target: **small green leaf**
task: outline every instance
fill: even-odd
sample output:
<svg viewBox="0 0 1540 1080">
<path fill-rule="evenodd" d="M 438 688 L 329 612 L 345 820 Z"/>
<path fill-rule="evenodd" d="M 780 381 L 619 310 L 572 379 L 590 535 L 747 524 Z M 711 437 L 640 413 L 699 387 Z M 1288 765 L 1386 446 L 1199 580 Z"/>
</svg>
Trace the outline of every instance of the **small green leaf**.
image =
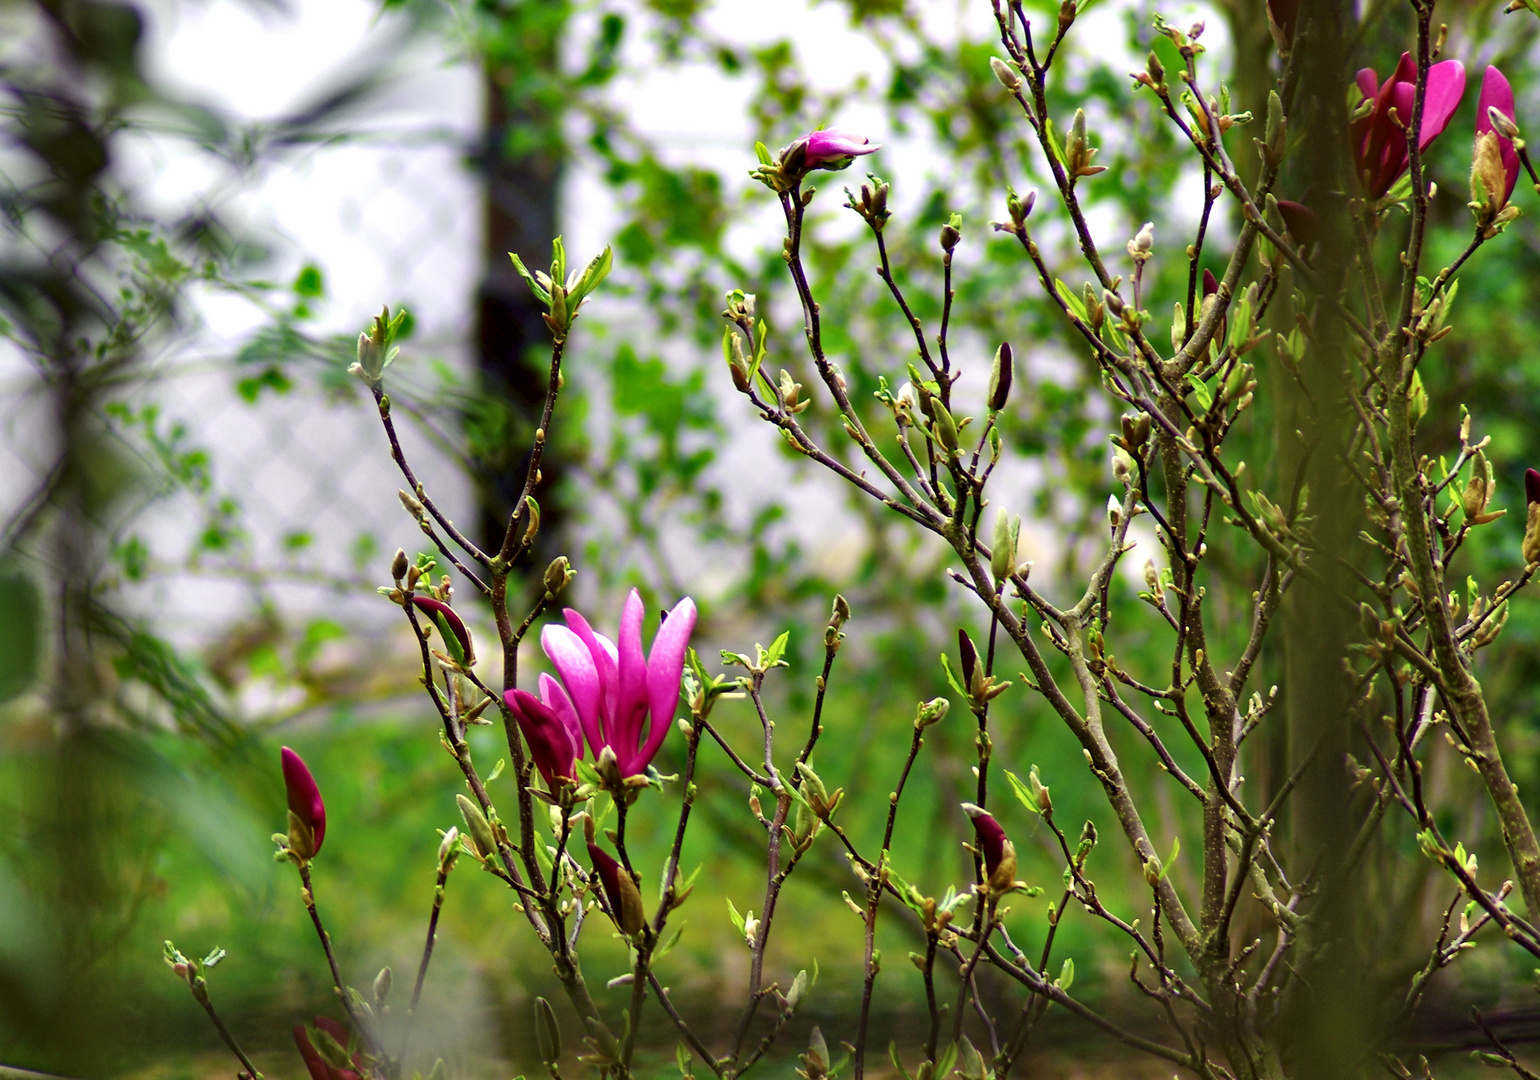
<svg viewBox="0 0 1540 1080">
<path fill-rule="evenodd" d="M 947 681 L 957 695 L 965 700 L 968 698 L 968 694 L 954 674 L 951 667 L 948 655 L 944 652 L 939 656 Z"/>
<path fill-rule="evenodd" d="M 1038 814 L 1039 810 L 1036 802 L 1029 787 L 1024 783 L 1012 772 L 1006 769 L 1005 774 L 1012 791 L 1021 803 L 1034 814 Z"/>
<path fill-rule="evenodd" d="M 789 631 L 783 631 L 772 643 L 764 655 L 764 667 L 776 666 L 781 663 L 789 641 Z"/>
</svg>

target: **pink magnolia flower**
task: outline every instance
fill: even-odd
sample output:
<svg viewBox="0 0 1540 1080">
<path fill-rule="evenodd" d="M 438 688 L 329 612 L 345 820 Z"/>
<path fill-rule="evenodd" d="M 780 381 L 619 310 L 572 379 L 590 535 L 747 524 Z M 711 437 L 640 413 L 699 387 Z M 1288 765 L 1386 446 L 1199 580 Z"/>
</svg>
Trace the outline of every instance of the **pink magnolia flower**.
<svg viewBox="0 0 1540 1080">
<path fill-rule="evenodd" d="M 1357 86 L 1374 103 L 1371 114 L 1353 124 L 1352 133 L 1356 170 L 1371 199 L 1382 198 L 1408 166 L 1406 127 L 1411 123 L 1415 102 L 1416 66 L 1409 53 L 1404 53 L 1394 73 L 1381 86 L 1373 69 L 1365 68 L 1357 74 Z M 1421 152 L 1443 131 L 1459 104 L 1465 85 L 1465 69 L 1459 60 L 1450 60 L 1435 64 L 1429 69 L 1418 145 Z"/>
<path fill-rule="evenodd" d="M 561 720 L 564 699 L 573 712 L 595 758 L 610 749 L 623 778 L 642 774 L 657 752 L 673 723 L 687 645 L 697 617 L 694 601 L 686 596 L 667 614 L 654 639 L 649 656 L 642 656 L 641 631 L 645 610 L 638 592 L 633 589 L 624 602 L 617 643 L 593 631 L 585 618 L 573 609 L 564 610 L 566 625 L 548 624 L 541 634 L 541 644 L 561 678 L 562 687 L 554 685 L 546 706 Z M 565 689 L 565 694 L 558 699 L 554 691 Z M 520 697 L 521 707 L 529 703 Z"/>
<path fill-rule="evenodd" d="M 881 148 L 881 144 L 874 144 L 864 136 L 830 130 L 816 130 L 800 140 L 806 166 L 834 171 L 846 168 L 855 157 L 872 153 Z"/>
<path fill-rule="evenodd" d="M 320 851 L 325 834 L 326 820 L 324 803 L 317 784 L 308 768 L 298 754 L 284 746 L 281 750 L 281 763 L 290 815 L 308 830 L 308 844 L 305 837 L 295 836 L 291 821 L 290 846 L 300 857 L 308 859 Z"/>
<path fill-rule="evenodd" d="M 583 736 L 578 715 L 569 697 L 558 681 L 547 674 L 541 674 L 539 681 L 540 697 L 520 689 L 509 690 L 505 695 L 505 699 L 528 743 L 536 765 L 546 782 L 548 790 L 555 792 L 560 779 L 576 780 L 574 764 L 582 756 Z"/>
<path fill-rule="evenodd" d="M 1516 184 L 1520 168 L 1520 161 L 1511 139 L 1494 129 L 1490 117 L 1489 108 L 1494 108 L 1510 121 L 1515 119 L 1514 94 L 1508 80 L 1495 66 L 1488 66 L 1485 71 L 1478 101 L 1475 131 L 1478 150 L 1483 136 L 1489 133 L 1497 140 L 1507 185 L 1500 204 L 1505 206 Z"/>
</svg>

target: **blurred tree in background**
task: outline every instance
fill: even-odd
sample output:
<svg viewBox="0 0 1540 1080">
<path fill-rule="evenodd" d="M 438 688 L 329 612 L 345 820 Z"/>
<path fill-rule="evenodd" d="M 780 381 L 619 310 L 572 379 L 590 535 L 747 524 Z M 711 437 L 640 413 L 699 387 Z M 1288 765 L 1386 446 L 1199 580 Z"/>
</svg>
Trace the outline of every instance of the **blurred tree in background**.
<svg viewBox="0 0 1540 1080">
<path fill-rule="evenodd" d="M 929 324 L 940 319 L 937 228 L 960 213 L 953 341 L 981 356 L 1012 340 L 1036 394 L 1019 396 L 1004 431 L 1027 468 L 1011 478 L 1046 592 L 1085 568 L 1111 483 L 1098 374 L 1025 281 L 1018 252 L 987 225 L 1003 215 L 1002 173 L 1023 191 L 1043 178 L 988 66 L 997 51 L 985 6 L 849 0 L 836 6 L 883 59 L 882 80 L 809 67 L 795 22 L 775 41 L 738 42 L 703 3 L 609 0 L 593 4 L 470 0 L 454 4 L 386 4 L 418 34 L 443 35 L 485 73 L 485 138 L 469 157 L 484 185 L 486 233 L 474 371 L 434 378 L 407 340 L 399 398 L 430 418 L 475 479 L 483 524 L 505 518 L 539 403 L 543 328 L 505 253 L 539 265 L 553 236 L 592 208 L 561 203 L 564 177 L 588 168 L 614 199 L 618 300 L 592 304 L 574 344 L 572 411 L 546 466 L 546 554 L 572 553 L 587 599 L 639 586 L 651 604 L 687 591 L 703 602 L 702 640 L 737 648 L 790 628 L 792 673 L 781 708 L 805 707 L 829 593 L 839 588 L 853 603 L 851 660 L 830 702 L 858 734 L 821 752 L 820 768 L 876 785 L 893 772 L 914 701 L 947 692 L 938 659 L 963 610 L 944 577 L 945 555 L 818 479 L 763 431 L 744 431 L 717 352 L 723 290 L 751 286 L 771 324 L 773 354 L 796 357 L 801 330 L 773 232 L 753 229 L 752 141 L 778 146 L 811 127 L 857 116 L 889 147 L 869 168 L 892 178 L 898 215 L 886 234 L 895 274 Z M 297 908 L 267 861 L 265 836 L 282 823 L 273 726 L 290 716 L 237 707 L 242 674 L 222 678 L 219 655 L 173 646 L 150 613 L 128 610 L 116 589 L 143 567 L 122 526 L 169 488 L 196 492 L 207 513 L 196 544 L 213 557 L 238 547 L 234 511 L 212 480 L 220 448 L 194 446 L 153 408 L 125 404 L 177 342 L 195 286 L 268 296 L 274 318 L 231 365 L 230 378 L 323 383 L 346 395 L 346 346 L 295 315 L 321 286 L 302 277 L 288 290 L 257 283 L 261 254 L 237 246 L 216 215 L 162 221 L 138 203 L 120 149 L 148 128 L 239 169 L 323 130 L 372 88 L 368 77 L 260 131 L 231 128 L 215 110 L 168 97 L 143 76 L 139 10 L 129 3 L 12 1 L 0 13 L 14 32 L 3 56 L 5 242 L 0 252 L 3 329 L 37 385 L 35 422 L 55 464 L 0 528 L 0 821 L 0 1061 L 79 1075 L 198 1070 L 213 1038 L 157 960 L 165 936 L 227 947 L 226 1006 L 282 1075 L 298 1075 L 286 1032 L 330 1002 Z M 420 704 L 388 700 L 410 689 L 407 667 L 371 699 L 317 694 L 283 735 L 331 778 L 333 894 L 349 896 L 332 929 L 350 970 L 408 964 L 432 890 L 421 869 L 453 817 L 454 784 Z M 1539 236 L 1533 211 L 1463 272 L 1458 345 L 1430 358 L 1424 378 L 1437 417 L 1470 405 L 1490 433 L 1501 500 L 1516 508 L 1523 468 L 1540 461 Z M 1151 30 L 1155 4 L 1100 1 L 1083 8 L 1119 49 L 1068 45 L 1075 78 L 1049 98 L 1056 119 L 1084 108 L 1109 173 L 1084 189 L 1100 223 L 1129 234 L 1193 188 L 1166 127 L 1129 121 L 1128 57 L 1175 52 Z M 550 981 L 498 894 L 461 879 L 447 906 L 426 1057 L 451 1049 L 526 1064 L 528 1000 Z M 699 811 L 710 825 L 686 855 L 715 869 L 669 975 L 677 994 L 731 1014 L 740 947 L 721 898 L 749 895 L 754 824 L 735 790 L 703 781 Z M 826 311 L 827 347 L 874 418 L 879 375 L 893 376 L 913 349 L 907 326 L 884 317 L 885 289 L 828 197 L 806 249 Z M 704 73 L 744 90 L 749 135 L 731 169 L 649 140 L 616 86 L 652 67 Z M 939 725 L 895 862 L 909 878 L 961 876 L 967 855 L 954 844 L 973 751 L 969 729 Z M 1540 790 L 1535 724 L 1540 608 L 1521 598 L 1485 676 L 1522 791 Z M 1500 62 L 1520 92 L 1520 118 L 1534 113 L 1534 20 L 1502 19 L 1496 0 L 1441 9 L 1476 62 Z M 1373 946 L 1414 969 L 1431 911 L 1424 871 L 1378 860 Z M 1262 4 L 1221 3 L 1208 34 L 1228 40 L 1237 110 L 1265 111 L 1270 43 Z M 1080 751 L 1033 703 L 1003 714 L 996 759 L 1062 776 L 1079 767 Z M 1448 263 L 1465 243 L 1467 146 L 1451 137 L 1436 145 L 1433 258 Z M 859 959 L 841 951 L 845 927 L 808 925 L 795 945 L 825 969 L 812 1019 L 853 1009 Z M 1410 12 L 1372 3 L 1352 47 L 1363 65 L 1387 71 L 1407 41 Z M 1118 961 L 1096 966 L 1100 930 L 1067 920 L 1060 941 L 1112 1013 L 1125 989 Z M 1524 971 L 1496 949 L 1457 974 L 1485 1004 L 1518 1002 Z M 1515 562 L 1523 516 L 1514 512 L 1471 542 L 1479 570 Z M 822 849 L 797 887 L 837 896 L 852 883 L 846 863 Z M 1045 840 L 1020 819 L 1022 876 L 1031 882 L 1058 873 Z M 879 1043 L 900 1038 L 918 1008 L 895 990 L 880 999 Z M 1054 787 L 1065 820 L 1106 817 L 1094 791 Z M 1470 796 L 1466 835 L 1478 834 L 1484 805 L 1472 780 L 1451 767 L 1435 781 Z M 1276 789 L 1286 756 L 1279 745 L 1260 747 L 1248 782 Z M 1275 416 L 1263 412 L 1249 432 L 1258 464 L 1270 460 Z M 634 847 L 652 856 L 667 844 L 660 823 L 637 822 Z M 1459 1043 L 1458 1023 L 1435 1013 L 1422 1034 L 1432 1043 Z M 816 401 L 803 420 L 823 438 L 838 418 Z M 1163 806 L 1162 831 L 1197 837 L 1177 807 Z M 723 727 L 748 731 L 751 713 L 724 705 Z M 1167 260 L 1155 288 L 1175 292 L 1179 260 Z M 910 946 L 894 922 L 882 947 L 897 957 Z M 1267 653 L 1262 683 L 1279 682 L 1283 658 Z M 1238 588 L 1255 577 L 1242 552 L 1231 568 Z M 880 824 L 856 814 L 844 824 L 858 835 Z M 1483 857 L 1503 857 L 1491 824 Z M 1087 1038 L 1066 1020 L 1056 1038 Z M 1057 4 L 1026 8 L 1051 22 Z M 1113 604 L 1137 605 L 1132 585 Z"/>
</svg>

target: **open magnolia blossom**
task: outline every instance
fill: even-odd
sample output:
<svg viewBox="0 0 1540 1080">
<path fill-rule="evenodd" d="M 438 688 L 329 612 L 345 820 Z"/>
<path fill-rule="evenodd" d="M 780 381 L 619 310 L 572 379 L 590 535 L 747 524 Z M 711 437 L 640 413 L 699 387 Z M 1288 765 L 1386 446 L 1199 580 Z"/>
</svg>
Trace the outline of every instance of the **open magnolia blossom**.
<svg viewBox="0 0 1540 1080">
<path fill-rule="evenodd" d="M 570 724 L 573 716 L 598 762 L 608 750 L 622 778 L 643 774 L 672 726 L 687 645 L 698 614 L 692 599 L 685 597 L 665 617 L 645 658 L 641 647 L 641 629 L 645 611 L 640 595 L 633 588 L 623 606 L 617 642 L 593 631 L 585 617 L 571 609 L 564 610 L 565 626 L 552 623 L 543 630 L 540 643 L 562 680 L 541 683 L 542 702 L 527 693 L 516 693 L 509 706 L 550 734 L 541 740 L 555 748 L 546 763 L 560 776 L 561 743 L 553 724 L 577 740 Z"/>
<path fill-rule="evenodd" d="M 1358 72 L 1357 84 L 1364 97 L 1374 102 L 1370 113 L 1353 124 L 1352 131 L 1356 170 L 1370 198 L 1383 198 L 1408 166 L 1406 127 L 1412 120 L 1415 102 L 1417 67 L 1409 53 L 1404 53 L 1394 73 L 1380 86 L 1376 72 L 1366 67 Z M 1418 146 L 1423 152 L 1445 128 L 1459 104 L 1465 88 L 1465 68 L 1459 60 L 1449 60 L 1432 65 L 1428 72 Z"/>
</svg>

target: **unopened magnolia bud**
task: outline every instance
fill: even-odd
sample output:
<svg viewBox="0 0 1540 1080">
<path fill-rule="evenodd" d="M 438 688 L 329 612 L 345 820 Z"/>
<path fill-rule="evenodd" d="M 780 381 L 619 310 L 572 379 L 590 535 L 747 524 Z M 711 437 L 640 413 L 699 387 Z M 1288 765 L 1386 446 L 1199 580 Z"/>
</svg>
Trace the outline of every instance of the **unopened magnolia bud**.
<svg viewBox="0 0 1540 1080">
<path fill-rule="evenodd" d="M 1103 289 L 1102 300 L 1108 312 L 1115 317 L 1121 317 L 1125 309 L 1125 304 L 1118 295 L 1110 290 Z"/>
<path fill-rule="evenodd" d="M 934 435 L 943 448 L 950 453 L 955 453 L 959 446 L 957 425 L 946 406 L 937 398 L 932 401 L 932 412 L 934 420 Z"/>
<path fill-rule="evenodd" d="M 1473 458 L 1471 479 L 1462 493 L 1462 507 L 1465 511 L 1467 518 L 1472 519 L 1472 524 L 1485 524 L 1499 515 L 1489 515 L 1484 512 L 1495 491 L 1495 481 L 1491 467 L 1482 450 L 1478 450 Z"/>
<path fill-rule="evenodd" d="M 1013 379 L 1013 352 L 1009 342 L 1002 342 L 994 357 L 988 389 L 988 406 L 991 412 L 998 412 L 1003 409 L 1008 401 Z"/>
<path fill-rule="evenodd" d="M 977 651 L 970 637 L 963 628 L 959 628 L 958 633 L 960 664 L 964 687 L 970 689 L 974 679 L 977 662 Z"/>
<path fill-rule="evenodd" d="M 452 826 L 444 835 L 438 851 L 438 860 L 441 870 L 445 870 L 453 866 L 453 863 L 458 851 L 457 843 L 460 834 L 457 827 Z"/>
<path fill-rule="evenodd" d="M 1022 80 L 1019 74 L 1003 60 L 998 57 L 991 57 L 990 66 L 996 78 L 1004 88 L 1013 93 L 1021 88 Z"/>
<path fill-rule="evenodd" d="M 744 353 L 740 336 L 731 325 L 724 328 L 723 346 L 724 357 L 728 365 L 735 388 L 741 393 L 749 392 L 752 382 L 751 378 L 752 372 L 748 361 Z"/>
<path fill-rule="evenodd" d="M 1122 517 L 1122 512 L 1121 505 L 1116 495 L 1108 495 L 1107 512 L 1110 526 L 1114 531 L 1121 525 Z"/>
<path fill-rule="evenodd" d="M 941 227 L 939 235 L 939 243 L 944 252 L 949 254 L 956 248 L 961 238 L 960 228 L 961 216 L 957 214 L 952 214 L 948 222 Z"/>
<path fill-rule="evenodd" d="M 832 604 L 832 610 L 829 625 L 838 630 L 851 618 L 851 610 L 847 600 L 840 594 L 836 594 Z"/>
<path fill-rule="evenodd" d="M 422 503 L 412 494 L 404 490 L 398 490 L 398 497 L 404 508 L 420 523 L 424 522 L 426 512 Z"/>
<path fill-rule="evenodd" d="M 1148 439 L 1150 428 L 1150 416 L 1144 412 L 1136 414 L 1124 414 L 1120 420 L 1121 433 L 1127 449 L 1136 454 L 1140 452 Z"/>
<path fill-rule="evenodd" d="M 804 968 L 795 976 L 786 995 L 787 1008 L 791 1010 L 795 1009 L 804 997 L 810 985 L 810 980 L 807 972 Z"/>
<path fill-rule="evenodd" d="M 457 795 L 456 800 L 469 831 L 473 848 L 478 856 L 484 861 L 491 858 L 496 854 L 497 846 L 491 826 L 479 807 L 464 795 Z"/>
<path fill-rule="evenodd" d="M 384 1004 L 390 993 L 392 982 L 392 972 L 388 966 L 381 969 L 374 980 L 372 988 L 373 997 L 376 1004 Z"/>
<path fill-rule="evenodd" d="M 1146 256 L 1152 250 L 1154 239 L 1154 229 L 1153 222 L 1145 222 L 1129 245 L 1129 251 L 1136 259 L 1142 256 Z"/>
<path fill-rule="evenodd" d="M 537 1048 L 541 1061 L 548 1066 L 554 1066 L 560 1059 L 562 1050 L 559 1027 L 554 1011 L 548 1001 L 542 997 L 536 997 L 534 1004 L 534 1013 L 537 1041 Z"/>
<path fill-rule="evenodd" d="M 1011 517 L 1002 506 L 997 512 L 992 538 L 991 563 L 991 570 L 997 581 L 1003 583 L 1013 574 L 1016 562 L 1016 550 L 1019 537 L 1020 519 Z"/>
<path fill-rule="evenodd" d="M 1120 483 L 1127 486 L 1132 484 L 1132 460 L 1127 451 L 1119 447 L 1114 450 L 1112 462 L 1112 471 L 1115 479 Z"/>
<path fill-rule="evenodd" d="M 1087 314 L 1087 320 L 1093 332 L 1100 332 L 1105 320 L 1105 308 L 1098 296 L 1094 287 L 1089 281 L 1083 285 L 1082 298 Z"/>
<path fill-rule="evenodd" d="M 1520 132 L 1515 122 L 1495 106 L 1489 106 L 1487 112 L 1488 119 L 1494 130 L 1500 135 L 1510 140 L 1519 138 Z"/>
<path fill-rule="evenodd" d="M 916 727 L 922 729 L 938 722 L 945 717 L 949 709 L 950 702 L 947 698 L 937 697 L 918 706 L 915 723 Z"/>
<path fill-rule="evenodd" d="M 392 559 L 391 568 L 392 579 L 399 584 L 407 574 L 410 564 L 404 549 L 399 548 Z"/>
<path fill-rule="evenodd" d="M 1533 468 L 1526 470 L 1525 483 L 1527 506 L 1526 526 L 1521 549 L 1526 565 L 1540 562 L 1540 473 Z"/>
<path fill-rule="evenodd" d="M 573 577 L 569 561 L 566 556 L 557 556 L 548 566 L 544 576 L 544 584 L 546 592 L 553 597 L 562 592 Z"/>
</svg>

